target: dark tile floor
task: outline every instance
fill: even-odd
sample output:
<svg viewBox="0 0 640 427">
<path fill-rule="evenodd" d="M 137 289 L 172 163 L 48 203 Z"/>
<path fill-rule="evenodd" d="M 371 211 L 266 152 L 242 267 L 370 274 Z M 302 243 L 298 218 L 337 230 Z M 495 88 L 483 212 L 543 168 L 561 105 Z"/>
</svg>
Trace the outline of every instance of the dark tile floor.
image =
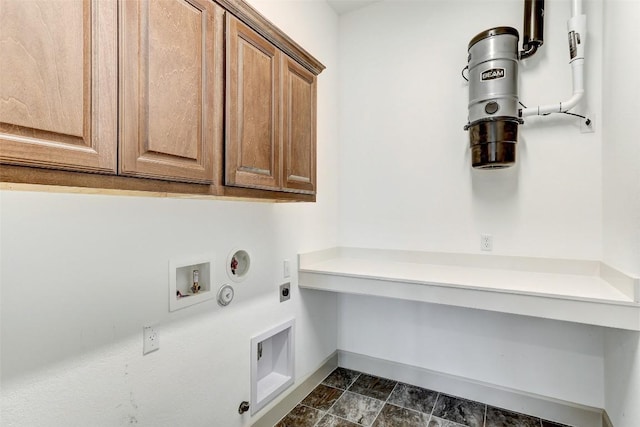
<svg viewBox="0 0 640 427">
<path fill-rule="evenodd" d="M 287 415 L 274 426 L 277 427 L 351 427 L 362 426 L 385 427 L 569 427 L 565 425 L 521 414 L 410 385 L 342 368 L 337 368 Z"/>
</svg>

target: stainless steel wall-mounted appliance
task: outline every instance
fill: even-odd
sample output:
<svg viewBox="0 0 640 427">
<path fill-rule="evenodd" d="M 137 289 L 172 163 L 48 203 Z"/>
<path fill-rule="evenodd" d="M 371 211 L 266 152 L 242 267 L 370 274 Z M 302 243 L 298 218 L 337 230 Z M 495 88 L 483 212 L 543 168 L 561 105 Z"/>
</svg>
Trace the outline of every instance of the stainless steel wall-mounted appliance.
<svg viewBox="0 0 640 427">
<path fill-rule="evenodd" d="M 470 41 L 468 48 L 468 75 L 469 87 L 468 122 L 465 128 L 469 133 L 473 167 L 481 169 L 496 169 L 512 166 L 516 160 L 516 147 L 518 136 L 518 126 L 523 123 L 523 117 L 534 115 L 546 115 L 552 113 L 564 113 L 577 105 L 584 94 L 583 77 L 584 53 L 586 33 L 586 17 L 582 12 L 582 0 L 573 0 L 572 8 L 573 12 L 568 24 L 569 49 L 573 80 L 573 95 L 568 101 L 528 108 L 520 108 L 521 104 L 518 97 L 518 69 L 519 61 L 533 56 L 543 43 L 544 13 L 544 0 L 525 0 L 524 19 L 523 50 L 518 53 L 519 34 L 517 30 L 511 27 L 497 27 L 481 32 Z"/>
</svg>

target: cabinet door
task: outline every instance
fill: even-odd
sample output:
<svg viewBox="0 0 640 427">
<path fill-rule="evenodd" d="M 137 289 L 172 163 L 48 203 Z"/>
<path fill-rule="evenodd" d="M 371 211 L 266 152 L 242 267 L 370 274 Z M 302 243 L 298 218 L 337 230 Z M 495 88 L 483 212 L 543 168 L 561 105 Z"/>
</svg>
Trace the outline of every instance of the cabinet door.
<svg viewBox="0 0 640 427">
<path fill-rule="evenodd" d="M 117 2 L 92 0 L 2 0 L 0 7 L 0 161 L 6 163 L 106 173 L 114 173 L 116 169 L 117 129 Z"/>
<path fill-rule="evenodd" d="M 308 193 L 315 193 L 316 180 L 316 76 L 312 73 L 287 56 L 283 55 L 283 97 L 282 101 L 283 117 L 283 158 L 284 188 L 292 191 Z"/>
<path fill-rule="evenodd" d="M 120 116 L 120 174 L 188 182 L 211 183 L 214 177 L 214 149 L 222 131 L 222 104 L 216 108 L 216 99 L 222 101 L 221 65 L 217 59 L 223 59 L 223 10 L 209 0 L 130 0 L 121 2 L 120 28 L 120 89 L 121 93 Z"/>
<path fill-rule="evenodd" d="M 227 115 L 225 158 L 225 185 L 272 189 L 278 189 L 281 185 L 280 160 L 281 154 L 280 146 L 279 117 L 280 53 L 276 48 L 258 34 L 229 14 L 227 21 L 227 89 L 226 107 Z"/>
</svg>

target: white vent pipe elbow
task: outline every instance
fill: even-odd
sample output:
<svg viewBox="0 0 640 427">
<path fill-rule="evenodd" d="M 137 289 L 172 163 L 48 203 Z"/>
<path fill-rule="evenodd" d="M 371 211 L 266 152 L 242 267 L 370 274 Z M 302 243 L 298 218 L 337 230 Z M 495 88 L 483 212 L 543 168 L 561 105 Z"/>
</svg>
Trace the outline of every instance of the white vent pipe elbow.
<svg viewBox="0 0 640 427">
<path fill-rule="evenodd" d="M 523 108 L 520 112 L 521 117 L 536 115 L 546 115 L 552 113 L 563 113 L 568 111 L 577 105 L 584 95 L 584 56 L 587 26 L 586 15 L 582 14 L 582 0 L 574 0 L 572 6 L 572 16 L 567 23 L 570 57 L 570 63 L 572 68 L 573 94 L 568 100 L 553 104 L 543 105 L 527 108 Z"/>
</svg>

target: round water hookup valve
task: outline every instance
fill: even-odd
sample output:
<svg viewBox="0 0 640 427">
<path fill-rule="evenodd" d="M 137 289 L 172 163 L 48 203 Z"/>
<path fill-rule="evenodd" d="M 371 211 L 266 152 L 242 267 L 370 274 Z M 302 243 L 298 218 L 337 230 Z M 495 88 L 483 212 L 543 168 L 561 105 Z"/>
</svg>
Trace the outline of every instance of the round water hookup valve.
<svg viewBox="0 0 640 427">
<path fill-rule="evenodd" d="M 237 283 L 242 282 L 247 276 L 250 269 L 251 257 L 247 251 L 239 249 L 234 249 L 229 255 L 227 261 L 226 269 L 228 277 L 233 281 Z"/>
<path fill-rule="evenodd" d="M 248 401 L 244 401 L 239 405 L 238 412 L 239 414 L 243 414 L 243 413 L 248 411 L 250 407 L 250 403 Z"/>
</svg>

